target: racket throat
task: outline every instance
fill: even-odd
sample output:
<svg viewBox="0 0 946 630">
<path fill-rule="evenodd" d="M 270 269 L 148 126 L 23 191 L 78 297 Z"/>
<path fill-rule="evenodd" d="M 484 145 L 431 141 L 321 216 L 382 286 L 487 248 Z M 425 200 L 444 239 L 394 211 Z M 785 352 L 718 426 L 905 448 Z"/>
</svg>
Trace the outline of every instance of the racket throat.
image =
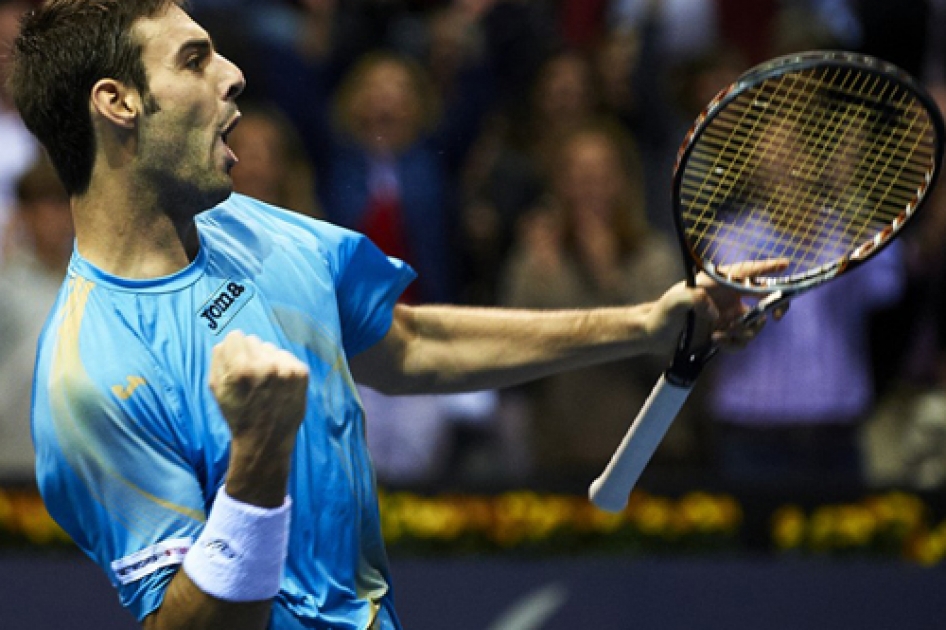
<svg viewBox="0 0 946 630">
<path fill-rule="evenodd" d="M 696 319 L 692 310 L 688 315 L 687 324 L 679 338 L 677 348 L 674 354 L 671 364 L 665 373 L 665 379 L 670 383 L 678 387 L 691 388 L 698 378 L 704 366 L 718 351 L 718 346 L 711 342 L 696 348 L 691 348 L 696 328 Z"/>
<path fill-rule="evenodd" d="M 714 343 L 710 345 L 696 350 L 690 349 L 679 351 L 675 354 L 670 366 L 665 373 L 665 377 L 668 382 L 678 387 L 691 388 L 696 381 L 706 363 L 716 355 L 719 349 Z"/>
<path fill-rule="evenodd" d="M 742 316 L 739 322 L 739 326 L 746 327 L 756 324 L 763 316 L 772 311 L 780 308 L 787 307 L 792 295 L 782 291 L 777 291 L 768 295 Z"/>
</svg>

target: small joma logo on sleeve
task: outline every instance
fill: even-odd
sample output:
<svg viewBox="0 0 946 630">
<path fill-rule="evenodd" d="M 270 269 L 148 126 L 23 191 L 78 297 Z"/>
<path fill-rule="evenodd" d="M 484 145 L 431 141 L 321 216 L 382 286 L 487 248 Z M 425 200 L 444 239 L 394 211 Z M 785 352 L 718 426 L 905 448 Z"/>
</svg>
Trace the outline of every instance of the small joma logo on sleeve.
<svg viewBox="0 0 946 630">
<path fill-rule="evenodd" d="M 253 294 L 252 288 L 245 283 L 229 280 L 222 285 L 207 302 L 202 305 L 198 311 L 198 315 L 211 331 L 218 334 L 230 321 L 241 308 L 246 304 Z"/>
</svg>

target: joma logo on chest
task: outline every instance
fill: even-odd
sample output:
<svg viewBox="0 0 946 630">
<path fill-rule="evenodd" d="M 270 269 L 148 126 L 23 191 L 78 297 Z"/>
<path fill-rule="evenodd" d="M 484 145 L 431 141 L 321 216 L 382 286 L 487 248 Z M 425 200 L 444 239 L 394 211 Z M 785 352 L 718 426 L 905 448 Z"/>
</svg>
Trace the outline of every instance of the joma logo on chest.
<svg viewBox="0 0 946 630">
<path fill-rule="evenodd" d="M 198 311 L 198 315 L 212 332 L 217 333 L 222 330 L 249 299 L 252 295 L 252 289 L 247 285 L 234 281 L 227 281 L 220 287 L 208 301 L 204 303 Z"/>
</svg>

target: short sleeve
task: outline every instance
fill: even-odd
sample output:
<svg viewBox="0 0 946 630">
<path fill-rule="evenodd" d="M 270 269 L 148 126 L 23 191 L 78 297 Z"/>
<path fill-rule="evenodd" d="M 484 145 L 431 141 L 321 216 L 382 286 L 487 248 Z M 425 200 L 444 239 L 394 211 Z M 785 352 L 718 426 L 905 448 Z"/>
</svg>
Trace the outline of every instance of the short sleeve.
<svg viewBox="0 0 946 630">
<path fill-rule="evenodd" d="M 407 263 L 386 255 L 367 237 L 355 231 L 268 205 L 240 195 L 233 195 L 226 204 L 230 209 L 252 214 L 255 220 L 262 222 L 272 221 L 284 228 L 287 224 L 301 229 L 303 249 L 318 250 L 323 259 L 319 263 L 328 265 L 334 283 L 344 350 L 348 356 L 354 356 L 375 344 L 386 334 L 391 324 L 394 305 L 408 285 L 416 278 L 416 273 Z"/>
<path fill-rule="evenodd" d="M 416 275 L 412 268 L 401 260 L 387 256 L 365 236 L 355 232 L 332 226 L 323 232 L 323 241 L 329 250 L 329 261 L 334 278 L 344 347 L 347 354 L 353 356 L 367 349 L 379 341 L 387 333 L 392 321 L 394 305 L 408 285 L 415 279 Z"/>
<path fill-rule="evenodd" d="M 164 399 L 166 392 L 159 384 L 159 375 L 141 367 L 146 364 L 133 352 L 116 352 L 117 342 L 102 334 L 94 344 L 81 323 L 82 306 L 72 293 L 65 306 L 63 319 L 54 330 L 46 332 L 41 343 L 34 388 L 33 431 L 37 454 L 37 482 L 51 516 L 104 571 L 119 592 L 121 602 L 140 620 L 160 605 L 165 589 L 192 542 L 204 527 L 206 506 L 203 489 L 174 428 L 176 418 Z"/>
</svg>

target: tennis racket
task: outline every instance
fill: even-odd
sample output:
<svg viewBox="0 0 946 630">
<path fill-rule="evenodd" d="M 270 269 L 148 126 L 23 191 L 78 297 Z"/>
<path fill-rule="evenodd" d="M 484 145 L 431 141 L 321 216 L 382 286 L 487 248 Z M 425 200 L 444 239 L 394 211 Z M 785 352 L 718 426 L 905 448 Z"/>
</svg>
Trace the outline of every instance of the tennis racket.
<svg viewBox="0 0 946 630">
<path fill-rule="evenodd" d="M 672 193 L 677 231 L 684 256 L 688 283 L 693 287 L 697 273 L 703 271 L 715 281 L 758 296 L 759 301 L 741 321 L 747 326 L 788 300 L 863 264 L 890 242 L 919 210 L 938 176 L 943 150 L 944 124 L 936 104 L 917 81 L 893 65 L 868 56 L 836 51 L 815 51 L 779 57 L 751 69 L 717 95 L 696 120 L 681 145 L 674 170 Z M 692 311 L 673 359 L 601 475 L 589 487 L 591 502 L 606 510 L 619 511 L 690 392 L 704 364 L 715 354 L 717 347 L 697 339 Z M 780 269 L 753 275 L 746 273 L 746 263 L 781 260 Z"/>
</svg>

